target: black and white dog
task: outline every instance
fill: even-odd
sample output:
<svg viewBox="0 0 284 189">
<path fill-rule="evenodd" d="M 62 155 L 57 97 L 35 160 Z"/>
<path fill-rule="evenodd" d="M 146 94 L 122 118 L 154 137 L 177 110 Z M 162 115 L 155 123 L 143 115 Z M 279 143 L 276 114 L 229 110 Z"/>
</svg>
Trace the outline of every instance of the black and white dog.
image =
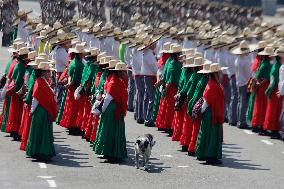
<svg viewBox="0 0 284 189">
<path fill-rule="evenodd" d="M 148 171 L 147 170 L 149 169 L 148 164 L 151 154 L 152 147 L 154 146 L 156 142 L 153 139 L 153 135 L 149 134 L 145 134 L 144 136 L 140 137 L 138 137 L 134 145 L 135 155 L 135 165 L 138 170 L 139 166 L 139 157 L 141 154 L 143 158 L 143 162 L 144 170 Z"/>
</svg>

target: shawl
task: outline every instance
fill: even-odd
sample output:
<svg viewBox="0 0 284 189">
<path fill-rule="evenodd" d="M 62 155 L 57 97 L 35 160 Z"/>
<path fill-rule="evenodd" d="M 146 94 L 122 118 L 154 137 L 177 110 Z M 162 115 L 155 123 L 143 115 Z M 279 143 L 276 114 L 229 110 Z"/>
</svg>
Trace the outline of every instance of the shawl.
<svg viewBox="0 0 284 189">
<path fill-rule="evenodd" d="M 258 54 L 254 60 L 253 60 L 251 68 L 254 73 L 256 73 L 260 65 L 261 61 L 261 56 L 259 55 Z"/>
<path fill-rule="evenodd" d="M 55 99 L 56 95 L 55 95 L 46 81 L 42 78 L 37 78 L 34 85 L 33 94 L 33 98 L 35 98 L 39 103 L 48 113 L 51 117 L 53 122 L 55 120 L 56 120 L 58 109 L 57 104 Z"/>
<path fill-rule="evenodd" d="M 212 126 L 220 124 L 222 125 L 224 122 L 224 101 L 225 97 L 224 96 L 224 92 L 223 88 L 220 83 L 216 80 L 214 79 L 210 79 L 203 93 L 203 97 L 212 111 L 212 118 L 211 123 L 212 121 Z"/>
<path fill-rule="evenodd" d="M 158 69 L 159 69 L 164 65 L 165 65 L 167 61 L 170 56 L 171 55 L 167 53 L 163 53 L 158 62 Z"/>
<path fill-rule="evenodd" d="M 124 118 L 126 115 L 127 108 L 127 104 L 128 96 L 127 87 L 122 79 L 118 78 L 114 73 L 109 79 L 105 88 L 106 92 L 106 93 L 110 94 L 113 98 L 113 100 L 116 104 L 117 106 L 114 114 L 114 118 L 116 121 L 120 119 L 121 114 Z"/>
<path fill-rule="evenodd" d="M 18 62 L 18 60 L 19 59 L 15 58 L 10 65 L 10 66 L 8 70 L 8 76 L 7 74 L 8 79 L 10 79 L 11 81 L 12 77 L 12 76 L 14 69 Z"/>
<path fill-rule="evenodd" d="M 274 90 L 274 89 L 278 87 L 279 79 L 279 71 L 281 64 L 282 63 L 278 60 L 276 60 L 276 62 L 272 67 L 270 74 L 271 78 L 273 78 L 265 92 L 268 97 L 269 98 L 270 98 L 272 93 Z"/>
</svg>

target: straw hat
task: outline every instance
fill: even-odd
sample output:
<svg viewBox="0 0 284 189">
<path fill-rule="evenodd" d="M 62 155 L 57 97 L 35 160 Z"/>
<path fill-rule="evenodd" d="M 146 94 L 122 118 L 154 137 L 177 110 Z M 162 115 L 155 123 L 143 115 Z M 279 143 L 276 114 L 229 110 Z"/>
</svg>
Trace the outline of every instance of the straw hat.
<svg viewBox="0 0 284 189">
<path fill-rule="evenodd" d="M 39 39 L 42 39 L 46 37 L 47 35 L 47 31 L 45 30 L 41 30 L 40 33 L 40 35 L 35 38 Z"/>
<path fill-rule="evenodd" d="M 277 29 L 275 33 L 275 36 L 280 37 L 284 37 L 284 31 L 282 29 L 278 28 Z"/>
<path fill-rule="evenodd" d="M 198 58 L 194 58 L 194 63 L 188 66 L 189 67 L 196 67 L 203 66 L 204 62 L 204 59 L 201 57 L 196 57 Z"/>
<path fill-rule="evenodd" d="M 106 57 L 102 57 L 100 60 L 100 64 L 99 62 L 100 65 L 105 65 L 110 63 L 108 62 L 114 58 L 111 56 L 104 56 Z"/>
<path fill-rule="evenodd" d="M 141 51 L 147 48 L 148 47 L 150 47 L 158 41 L 162 36 L 163 35 L 159 35 L 157 36 L 152 37 L 148 36 L 147 35 L 144 39 L 143 37 L 143 45 L 137 49 L 137 50 Z"/>
<path fill-rule="evenodd" d="M 182 49 L 183 54 L 180 56 L 186 57 L 190 57 L 194 56 L 195 50 L 194 48 L 190 48 L 188 49 Z"/>
<path fill-rule="evenodd" d="M 279 56 L 284 57 L 284 46 L 283 45 L 279 47 L 275 52 L 275 56 Z"/>
<path fill-rule="evenodd" d="M 102 52 L 98 54 L 97 57 L 97 61 L 100 61 L 100 59 L 106 56 L 106 52 Z"/>
<path fill-rule="evenodd" d="M 74 48 L 70 48 L 68 52 L 69 53 L 73 53 L 71 52 L 76 53 L 86 53 L 87 51 L 85 48 L 84 44 L 80 43 L 76 44 Z"/>
<path fill-rule="evenodd" d="M 274 53 L 274 48 L 269 46 L 268 46 L 266 47 L 265 47 L 263 51 L 259 52 L 258 55 L 263 55 L 272 56 L 276 55 Z"/>
<path fill-rule="evenodd" d="M 161 54 L 164 53 L 168 53 L 171 49 L 171 44 L 173 43 L 169 42 L 165 42 L 167 43 L 164 43 L 163 48 L 159 53 Z"/>
<path fill-rule="evenodd" d="M 110 60 L 108 63 L 108 67 L 104 68 L 107 69 L 111 69 L 115 68 L 116 64 L 120 61 L 116 60 Z"/>
<path fill-rule="evenodd" d="M 115 68 L 114 69 L 110 69 L 110 70 L 117 71 L 127 71 L 128 69 L 126 64 L 121 62 L 118 62 L 115 66 Z"/>
<path fill-rule="evenodd" d="M 37 24 L 36 28 L 33 32 L 33 33 L 37 33 L 41 31 L 44 27 L 45 26 L 41 23 Z"/>
<path fill-rule="evenodd" d="M 228 69 L 227 67 L 221 67 L 219 63 L 211 63 L 213 64 L 209 64 L 210 66 L 210 68 L 208 68 L 208 63 L 207 65 L 206 63 L 205 68 L 203 64 L 203 69 L 197 72 L 200 73 L 213 73 L 222 71 Z"/>
<path fill-rule="evenodd" d="M 36 67 L 42 62 L 47 62 L 48 60 L 48 58 L 42 57 L 36 57 L 34 61 L 29 62 L 27 65 L 31 66 L 35 66 Z"/>
<path fill-rule="evenodd" d="M 253 51 L 253 47 L 250 45 L 249 45 L 248 41 L 242 40 L 244 41 L 239 42 L 241 43 L 230 51 L 232 52 L 230 53 L 238 55 L 245 54 L 249 53 Z"/>
<path fill-rule="evenodd" d="M 29 51 L 30 50 L 26 47 L 23 47 L 19 49 L 19 53 L 17 54 L 22 55 L 28 55 Z"/>
<path fill-rule="evenodd" d="M 53 29 L 56 30 L 63 27 L 63 25 L 58 21 L 56 21 L 53 25 Z"/>
<path fill-rule="evenodd" d="M 14 43 L 17 43 L 22 42 L 24 41 L 20 38 L 16 38 L 14 41 Z"/>
<path fill-rule="evenodd" d="M 9 45 L 8 52 L 13 53 L 17 52 L 20 48 L 25 47 L 25 43 L 23 42 L 16 42 L 16 39 L 13 44 L 10 46 Z"/>
<path fill-rule="evenodd" d="M 191 67 L 192 64 L 194 64 L 194 57 L 187 57 L 185 60 L 185 65 L 184 63 L 183 67 Z"/>
<path fill-rule="evenodd" d="M 50 25 L 45 25 L 43 29 L 47 31 L 45 32 L 48 33 L 52 31 L 52 27 L 48 26 Z"/>
<path fill-rule="evenodd" d="M 97 48 L 90 48 L 89 52 L 90 50 L 90 55 L 85 56 L 87 57 L 91 57 L 98 56 L 100 52 L 101 51 Z"/>
<path fill-rule="evenodd" d="M 32 51 L 28 53 L 28 59 L 30 60 L 34 60 L 37 55 L 37 52 L 36 51 Z"/>
<path fill-rule="evenodd" d="M 54 71 L 57 69 L 54 69 L 52 65 L 51 65 L 49 61 L 45 61 L 47 62 L 40 62 L 39 66 L 38 64 L 38 69 L 48 71 Z"/>
<path fill-rule="evenodd" d="M 209 73 L 211 64 L 209 63 L 205 63 L 204 65 L 203 63 L 203 67 L 202 70 L 201 70 L 196 73 L 200 73 L 204 74 Z"/>
<path fill-rule="evenodd" d="M 44 53 L 40 53 L 38 56 L 38 57 L 48 59 L 48 55 Z"/>
<path fill-rule="evenodd" d="M 80 43 L 80 40 L 77 38 L 73 39 L 71 41 L 71 46 L 73 46 L 73 48 L 76 44 Z"/>
<path fill-rule="evenodd" d="M 167 52 L 171 54 L 176 53 L 181 53 L 182 51 L 182 46 L 177 44 L 173 44 L 175 45 L 171 45 L 171 48 L 169 52 Z"/>
</svg>

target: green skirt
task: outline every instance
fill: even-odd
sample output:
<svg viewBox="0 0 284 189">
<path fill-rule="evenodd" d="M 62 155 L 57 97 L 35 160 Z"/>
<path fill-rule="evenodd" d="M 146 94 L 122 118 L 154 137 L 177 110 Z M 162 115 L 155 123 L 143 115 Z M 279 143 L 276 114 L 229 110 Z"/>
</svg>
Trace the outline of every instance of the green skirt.
<svg viewBox="0 0 284 189">
<path fill-rule="evenodd" d="M 58 115 L 56 121 L 57 124 L 59 124 L 62 118 L 64 110 L 66 98 L 67 94 L 66 96 L 67 92 L 67 91 L 68 90 L 64 89 L 61 103 L 59 109 Z"/>
<path fill-rule="evenodd" d="M 255 93 L 251 93 L 250 96 L 248 104 L 247 117 L 247 118 L 250 122 L 252 119 L 253 112 L 255 99 L 256 95 Z"/>
<path fill-rule="evenodd" d="M 9 114 L 9 110 L 11 98 L 10 97 L 6 97 L 6 104 L 5 106 L 3 118 L 1 130 L 2 132 L 6 132 L 6 128 Z"/>
<path fill-rule="evenodd" d="M 114 117 L 114 113 L 116 109 L 116 104 L 112 101 L 111 101 L 107 108 L 105 112 L 101 115 L 97 133 L 96 142 L 95 140 L 93 149 L 95 153 L 95 154 L 108 156 L 113 158 L 122 159 L 127 158 L 126 140 L 125 133 L 125 125 L 123 116 L 120 117 L 119 121 L 115 121 Z"/>
<path fill-rule="evenodd" d="M 207 108 L 204 113 L 203 116 L 200 129 L 199 132 L 196 147 L 196 157 L 199 159 L 222 159 L 222 125 L 214 125 L 214 127 L 211 123 L 211 116 L 212 116 L 210 108 Z"/>
<path fill-rule="evenodd" d="M 153 110 L 152 119 L 155 123 L 156 119 L 159 109 L 161 95 L 161 91 L 160 93 L 159 88 L 156 88 L 154 103 L 153 108 Z"/>
<path fill-rule="evenodd" d="M 53 134 L 53 127 L 51 122 L 49 122 L 48 113 L 42 106 L 38 105 L 32 116 L 30 132 L 27 145 L 26 153 L 27 155 L 32 157 L 36 155 L 42 156 L 45 157 L 50 157 L 55 156 L 55 150 L 53 142 L 54 141 Z"/>
</svg>

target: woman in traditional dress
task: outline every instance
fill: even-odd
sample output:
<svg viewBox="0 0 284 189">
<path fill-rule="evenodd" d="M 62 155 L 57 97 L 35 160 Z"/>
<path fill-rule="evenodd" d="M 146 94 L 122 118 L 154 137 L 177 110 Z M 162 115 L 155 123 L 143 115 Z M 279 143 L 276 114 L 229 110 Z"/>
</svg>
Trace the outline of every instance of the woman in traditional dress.
<svg viewBox="0 0 284 189">
<path fill-rule="evenodd" d="M 12 72 L 17 62 L 17 56 L 18 58 L 17 49 L 17 43 L 14 43 L 13 45 L 14 47 L 8 50 L 13 53 L 12 54 L 11 60 L 7 63 L 5 70 L 5 72 L 6 82 L 4 87 L 3 90 L 7 90 L 6 89 L 9 83 L 12 79 Z M 6 132 L 6 127 L 8 119 L 10 103 L 10 96 L 6 96 L 5 94 L 5 98 L 4 100 L 0 123 L 1 129 L 2 132 Z M 9 76 L 9 72 L 11 73 Z"/>
<path fill-rule="evenodd" d="M 210 70 L 205 72 L 210 74 L 208 83 L 204 91 L 203 96 L 197 103 L 194 107 L 200 110 L 194 110 L 197 114 L 202 113 L 201 125 L 198 136 L 196 147 L 196 156 L 198 160 L 204 160 L 210 164 L 216 164 L 221 163 L 222 155 L 222 148 L 223 132 L 222 125 L 224 122 L 224 91 L 219 81 L 220 73 L 225 68 L 221 68 L 218 63 L 210 64 Z"/>
<path fill-rule="evenodd" d="M 161 56 L 158 62 L 157 83 L 156 81 L 155 87 L 156 87 L 154 103 L 153 107 L 153 111 L 152 120 L 156 121 L 156 119 L 158 112 L 160 103 L 161 95 L 160 87 L 162 83 L 162 77 L 165 65 L 167 61 L 170 56 L 171 55 L 167 52 L 171 49 L 170 48 L 171 43 L 169 42 L 167 43 L 165 43 L 163 47 L 163 50 L 160 52 Z"/>
<path fill-rule="evenodd" d="M 101 74 L 98 73 L 96 80 L 95 86 L 96 86 L 94 90 L 95 90 L 95 94 L 93 96 L 94 102 L 94 104 L 96 100 L 101 100 L 104 92 L 104 88 L 107 78 L 109 74 L 109 70 L 104 68 L 108 67 L 110 59 L 106 57 L 102 57 L 101 56 L 99 65 L 101 72 Z M 93 121 L 93 125 L 90 138 L 90 142 L 95 142 L 97 133 L 97 128 L 99 123 L 100 117 L 99 115 L 94 115 Z"/>
<path fill-rule="evenodd" d="M 282 108 L 282 100 L 283 98 L 277 95 L 278 90 L 279 76 L 279 71 L 281 64 L 281 58 L 280 56 L 276 56 L 276 60 L 273 65 L 270 74 L 270 83 L 268 87 L 265 92 L 268 98 L 268 100 L 265 117 L 263 128 L 267 131 L 271 131 L 271 138 L 279 138 L 280 122 L 280 116 Z"/>
<path fill-rule="evenodd" d="M 163 87 L 162 99 L 163 99 L 160 104 L 158 114 L 156 120 L 156 126 L 159 130 L 163 130 L 167 131 L 171 136 L 172 132 L 172 124 L 174 113 L 174 97 L 177 93 L 178 89 L 179 80 L 181 72 L 182 64 L 179 60 L 179 57 L 182 51 L 182 47 L 176 44 L 171 46 L 171 50 L 168 52 L 171 54 L 169 59 L 167 61 L 164 70 L 162 83 Z"/>
<path fill-rule="evenodd" d="M 125 128 L 124 117 L 126 116 L 128 95 L 127 90 L 127 86 L 123 80 L 127 72 L 127 68 L 126 64 L 122 63 L 117 63 L 115 69 L 112 69 L 113 73 L 107 84 L 105 88 L 106 95 L 104 99 L 103 105 L 101 109 L 96 109 L 96 114 L 101 114 L 101 116 L 97 134 L 97 138 L 94 144 L 94 152 L 99 155 L 103 155 L 107 160 L 116 162 L 127 158 L 126 140 L 125 133 Z"/>
<path fill-rule="evenodd" d="M 36 80 L 34 86 L 32 97 L 33 97 L 31 111 L 32 116 L 29 136 L 26 151 L 26 155 L 40 160 L 49 160 L 53 156 L 55 156 L 55 150 L 53 142 L 54 140 L 53 133 L 53 129 L 52 122 L 56 119 L 58 111 L 56 100 L 56 96 L 50 86 L 48 82 L 51 76 L 51 71 L 53 69 L 49 62 L 41 62 L 38 67 L 35 74 L 36 76 Z"/>
<path fill-rule="evenodd" d="M 92 86 L 93 82 L 95 79 L 98 71 L 98 67 L 97 56 L 99 53 L 99 49 L 95 48 L 96 49 L 90 49 L 90 55 L 86 56 L 87 64 L 86 64 L 82 75 L 81 86 L 83 87 L 85 94 L 87 98 L 85 101 L 83 117 L 82 118 L 82 124 L 81 131 L 82 129 L 84 135 L 82 136 L 88 140 L 90 139 L 90 131 L 86 136 L 87 129 L 92 127 L 92 120 L 91 123 L 89 117 L 92 116 L 91 113 L 91 109 L 92 105 L 91 101 L 92 91 Z"/>
<path fill-rule="evenodd" d="M 27 91 L 24 97 L 24 101 L 23 112 L 21 122 L 20 133 L 21 137 L 21 141 L 20 150 L 21 150 L 25 151 L 29 135 L 31 119 L 31 115 L 30 113 L 32 101 L 32 97 L 33 89 L 35 81 L 35 70 L 41 61 L 47 61 L 47 58 L 39 58 L 37 57 L 34 61 L 34 57 L 29 58 L 29 60 L 33 62 L 31 62 L 27 64 L 28 68 L 26 69 L 25 82 L 26 86 L 27 84 Z M 28 56 L 35 56 L 36 54 L 35 50 L 34 52 L 30 52 Z"/>
<path fill-rule="evenodd" d="M 180 79 L 179 83 L 178 92 L 176 96 L 175 97 L 176 100 L 181 101 L 181 99 L 185 99 L 184 100 L 183 102 L 175 102 L 178 103 L 177 106 L 181 106 L 177 108 L 175 104 L 175 111 L 173 120 L 172 124 L 173 132 L 172 141 L 179 141 L 182 133 L 183 122 L 184 120 L 184 116 L 186 112 L 187 106 L 187 102 L 185 102 L 187 96 L 186 94 L 190 86 L 189 84 L 190 78 L 193 72 L 192 73 L 192 68 L 189 66 L 194 63 L 194 58 L 192 57 L 186 59 L 182 70 Z M 182 103 L 182 104 L 178 104 L 180 103 Z"/>
<path fill-rule="evenodd" d="M 188 107 L 188 103 L 191 99 L 193 96 L 197 85 L 201 78 L 202 74 L 196 72 L 201 71 L 204 61 L 202 57 L 196 57 L 198 58 L 194 58 L 194 63 L 189 66 L 191 67 L 193 72 L 188 82 L 188 85 L 186 93 L 188 100 L 187 99 L 186 107 Z M 193 128 L 193 120 L 191 116 L 190 115 L 191 110 L 186 108 L 186 110 L 188 110 L 184 115 L 181 134 L 180 140 L 180 144 L 182 147 L 182 151 L 183 151 L 187 152 L 191 137 Z"/>
<path fill-rule="evenodd" d="M 83 105 L 81 96 L 79 99 L 75 100 L 74 95 L 75 90 L 79 87 L 82 78 L 82 74 L 84 67 L 82 60 L 83 57 L 85 52 L 84 45 L 82 44 L 76 44 L 75 48 L 71 48 L 69 49 L 69 53 L 73 52 L 74 54 L 75 52 L 75 57 L 70 64 L 68 68 L 68 82 L 66 86 L 67 90 L 67 94 L 66 98 L 65 105 L 61 121 L 60 122 L 60 126 L 67 128 L 69 130 L 69 134 L 77 135 L 81 135 L 79 124 L 78 126 L 77 119 L 78 115 L 77 117 L 79 111 Z"/>
<path fill-rule="evenodd" d="M 255 99 L 255 95 L 256 95 L 254 91 L 250 88 L 249 89 L 251 93 L 250 94 L 248 105 L 247 116 L 247 120 L 250 121 L 252 120 L 253 110 Z M 260 66 L 260 64 L 262 60 L 262 56 L 257 54 L 254 60 L 253 60 L 251 69 L 253 74 L 250 85 L 252 86 L 253 82 L 254 82 L 256 73 Z M 264 50 L 264 49 L 267 45 L 265 41 L 260 41 L 257 45 L 254 50 L 258 53 Z"/>
<path fill-rule="evenodd" d="M 23 108 L 23 102 L 22 98 L 24 94 L 24 77 L 26 68 L 27 59 L 29 51 L 27 47 L 24 47 L 20 49 L 18 54 L 19 56 L 17 60 L 18 63 L 15 65 L 12 76 L 12 82 L 9 84 L 6 95 L 11 96 L 11 100 L 10 104 L 8 120 L 7 125 L 6 132 L 11 133 L 15 141 L 16 140 L 20 140 L 19 130 L 21 123 L 22 114 Z"/>
<path fill-rule="evenodd" d="M 202 117 L 200 116 L 194 117 L 192 113 L 193 109 L 193 108 L 196 103 L 202 96 L 209 79 L 207 72 L 210 68 L 211 63 L 205 63 L 202 70 L 198 71 L 199 74 L 203 74 L 202 75 L 197 85 L 194 93 L 188 104 L 187 111 L 187 112 L 192 118 L 192 131 L 190 139 L 190 142 L 188 146 L 188 155 L 190 156 L 194 156 L 195 154 L 196 147 L 196 143 L 200 127 Z"/>
<path fill-rule="evenodd" d="M 263 128 L 267 105 L 267 97 L 265 94 L 266 89 L 269 85 L 270 77 L 271 65 L 270 60 L 270 56 L 274 54 L 273 49 L 272 47 L 266 47 L 263 51 L 259 52 L 258 55 L 262 55 L 263 57 L 259 68 L 255 76 L 256 80 L 256 83 L 254 87 L 255 93 L 256 94 L 255 99 L 253 112 L 252 121 L 252 127 L 254 132 L 259 131 L 260 136 L 261 135 L 265 135 Z"/>
</svg>

